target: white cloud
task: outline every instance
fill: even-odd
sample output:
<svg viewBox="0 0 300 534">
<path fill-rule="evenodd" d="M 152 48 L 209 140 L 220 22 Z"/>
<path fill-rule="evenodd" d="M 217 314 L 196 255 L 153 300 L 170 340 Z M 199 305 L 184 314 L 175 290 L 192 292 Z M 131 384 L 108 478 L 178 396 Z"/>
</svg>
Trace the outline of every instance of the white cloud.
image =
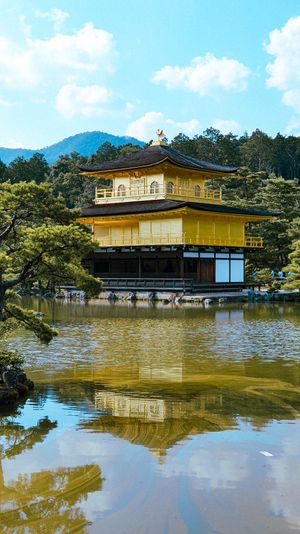
<svg viewBox="0 0 300 534">
<path fill-rule="evenodd" d="M 71 34 L 56 33 L 48 39 L 33 39 L 30 30 L 23 23 L 23 45 L 0 35 L 0 84 L 10 90 L 22 91 L 30 89 L 30 102 L 44 102 L 47 89 L 56 94 L 56 110 L 68 119 L 76 115 L 82 115 L 87 117 L 104 112 L 102 107 L 109 102 L 111 95 L 110 90 L 103 86 L 107 76 L 113 72 L 116 53 L 114 40 L 112 34 L 101 29 L 95 28 L 92 23 L 87 23 L 79 30 Z M 56 23 L 61 24 L 68 14 L 55 8 L 48 12 L 38 12 L 38 16 L 51 18 Z M 5 101 L 0 99 L 0 106 L 7 105 Z"/>
<path fill-rule="evenodd" d="M 288 135 L 292 132 L 300 127 L 300 119 L 298 116 L 292 115 L 286 127 L 285 128 L 284 133 Z"/>
<path fill-rule="evenodd" d="M 54 24 L 54 28 L 55 30 L 59 30 L 66 19 L 70 16 L 68 12 L 63 11 L 57 8 L 53 8 L 50 10 L 45 12 L 37 10 L 34 15 L 39 18 L 46 18 L 51 20 Z"/>
<path fill-rule="evenodd" d="M 95 28 L 92 23 L 87 23 L 79 30 L 72 34 L 57 33 L 48 40 L 34 39 L 26 35 L 24 45 L 19 45 L 7 38 L 0 36 L 0 79 L 5 85 L 19 89 L 29 88 L 37 86 L 50 77 L 53 82 L 53 77 L 58 75 L 66 80 L 71 78 L 74 80 L 91 73 L 99 75 L 103 73 L 111 73 L 113 69 L 115 50 L 113 37 L 111 33 Z"/>
<path fill-rule="evenodd" d="M 194 484 L 197 488 L 215 490 L 221 488 L 232 488 L 237 487 L 240 482 L 246 478 L 247 474 L 247 466 L 248 460 L 247 455 L 243 452 L 230 450 L 225 444 L 221 452 L 218 446 L 211 443 L 209 450 L 204 450 L 200 448 L 196 451 L 191 453 L 187 460 L 184 463 L 178 456 L 168 456 L 162 466 L 160 466 L 160 471 L 165 478 L 182 476 L 182 473 L 188 474 L 194 480 Z"/>
<path fill-rule="evenodd" d="M 138 139 L 148 141 L 154 137 L 156 129 L 162 126 L 163 114 L 160 112 L 156 112 L 152 111 L 144 114 L 143 116 L 129 124 L 126 131 L 126 135 L 134 137 Z"/>
<path fill-rule="evenodd" d="M 174 66 L 166 66 L 159 70 L 154 74 L 153 81 L 156 83 L 163 83 L 166 87 L 170 89 L 178 87 L 183 87 L 202 96 L 209 95 L 217 89 L 229 91 L 241 91 L 247 89 L 247 79 L 251 71 L 245 65 L 236 60 L 225 57 L 218 59 L 212 54 L 208 53 L 204 56 L 199 56 L 193 59 L 189 65 L 184 67 Z"/>
<path fill-rule="evenodd" d="M 188 135 L 194 135 L 198 130 L 199 132 L 199 121 L 196 119 L 192 119 L 188 121 L 182 122 L 175 121 L 171 119 L 166 119 L 166 124 L 171 126 L 173 130 L 175 128 L 176 129 L 178 133 L 184 133 Z"/>
<path fill-rule="evenodd" d="M 285 518 L 295 530 L 299 531 L 300 523 L 299 492 L 299 486 L 300 468 L 298 460 L 299 451 L 298 446 L 300 434 L 299 429 L 299 424 L 293 430 L 293 434 L 284 441 L 282 452 L 279 456 L 268 459 L 267 463 L 270 473 L 270 477 L 272 481 L 272 485 L 268 492 L 268 497 L 270 502 L 272 514 Z"/>
<path fill-rule="evenodd" d="M 300 114 L 300 15 L 289 19 L 282 29 L 274 29 L 269 36 L 269 41 L 265 47 L 267 52 L 274 57 L 273 62 L 267 64 L 267 70 L 269 77 L 267 80 L 267 86 L 276 88 L 283 91 L 282 99 L 285 104 L 293 109 L 296 113 Z"/>
<path fill-rule="evenodd" d="M 168 137 L 171 137 L 181 132 L 190 135 L 195 134 L 199 127 L 199 121 L 195 119 L 183 122 L 179 122 L 169 118 L 166 118 L 162 112 L 150 111 L 152 112 L 147 112 L 141 117 L 129 124 L 126 131 L 126 135 L 135 137 L 141 140 L 148 141 L 156 137 L 155 133 L 158 128 L 163 129 Z"/>
<path fill-rule="evenodd" d="M 282 99 L 284 103 L 285 104 L 290 107 L 292 107 L 294 111 L 298 114 L 300 114 L 300 87 L 299 89 L 289 90 L 284 92 Z"/>
<path fill-rule="evenodd" d="M 89 117 L 103 113 L 103 108 L 109 101 L 111 97 L 110 91 L 105 87 L 97 85 L 91 85 L 81 86 L 74 84 L 67 84 L 62 86 L 57 95 L 56 100 L 56 108 L 58 112 L 66 118 L 71 118 L 78 114 L 86 117 Z"/>
<path fill-rule="evenodd" d="M 16 88 L 23 89 L 25 85 L 27 87 L 34 86 L 38 81 L 37 70 L 32 57 L 31 54 L 24 50 L 8 39 L 4 37 L 0 37 L 0 79 L 6 86 L 15 86 Z"/>
<path fill-rule="evenodd" d="M 238 122 L 234 120 L 217 119 L 213 121 L 212 127 L 220 131 L 224 135 L 229 133 L 238 134 L 239 134 L 241 129 L 239 124 Z"/>
</svg>

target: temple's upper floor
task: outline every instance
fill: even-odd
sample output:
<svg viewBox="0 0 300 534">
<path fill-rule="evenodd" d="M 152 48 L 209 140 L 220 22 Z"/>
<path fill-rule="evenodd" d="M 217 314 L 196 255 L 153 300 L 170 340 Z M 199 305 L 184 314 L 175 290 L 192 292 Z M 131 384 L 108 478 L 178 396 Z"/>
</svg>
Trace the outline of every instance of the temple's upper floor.
<svg viewBox="0 0 300 534">
<path fill-rule="evenodd" d="M 218 165 L 206 162 L 178 153 L 161 142 L 156 142 L 147 148 L 133 153 L 124 158 L 102 163 L 81 166 L 82 173 L 95 178 L 103 178 L 112 180 L 112 188 L 96 188 L 95 204 L 117 203 L 125 201 L 158 200 L 162 199 L 192 201 L 217 204 L 221 203 L 221 191 L 206 188 L 205 183 L 213 178 L 229 175 L 236 172 L 238 168 Z"/>
</svg>

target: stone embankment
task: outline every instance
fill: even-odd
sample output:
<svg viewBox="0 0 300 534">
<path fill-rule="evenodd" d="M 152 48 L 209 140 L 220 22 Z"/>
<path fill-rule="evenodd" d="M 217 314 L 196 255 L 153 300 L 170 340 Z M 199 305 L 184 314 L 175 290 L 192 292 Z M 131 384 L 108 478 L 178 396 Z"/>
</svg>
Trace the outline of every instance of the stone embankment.
<svg viewBox="0 0 300 534">
<path fill-rule="evenodd" d="M 205 304 L 217 302 L 221 303 L 232 302 L 300 302 L 300 291 L 287 291 L 281 290 L 277 291 L 259 290 L 244 290 L 240 291 L 205 292 L 197 294 L 184 294 L 181 292 L 174 293 L 162 292 L 151 292 L 133 291 L 129 292 L 121 291 L 105 291 L 100 294 L 99 300 L 118 301 L 138 301 L 161 302 L 165 304 L 171 303 L 182 304 L 188 303 L 199 304 Z"/>
</svg>

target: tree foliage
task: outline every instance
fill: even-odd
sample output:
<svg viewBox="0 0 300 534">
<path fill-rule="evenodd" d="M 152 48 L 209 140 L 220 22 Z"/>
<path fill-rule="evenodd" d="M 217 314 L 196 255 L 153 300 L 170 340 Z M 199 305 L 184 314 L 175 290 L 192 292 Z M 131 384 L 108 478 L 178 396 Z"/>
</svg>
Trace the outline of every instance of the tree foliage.
<svg viewBox="0 0 300 534">
<path fill-rule="evenodd" d="M 50 168 L 43 154 L 35 153 L 31 158 L 27 160 L 23 157 L 19 157 L 14 160 L 1 172 L 1 165 L 0 168 L 0 180 L 2 174 L 2 181 L 9 181 L 12 183 L 25 182 L 29 182 L 33 181 L 38 184 L 45 181 L 46 177 L 50 170 Z"/>
<path fill-rule="evenodd" d="M 239 172 L 234 176 L 211 181 L 210 187 L 214 188 L 221 187 L 223 194 L 223 200 L 229 205 L 279 213 L 272 220 L 249 224 L 247 230 L 247 234 L 263 236 L 264 246 L 263 250 L 252 251 L 249 255 L 250 265 L 252 270 L 266 269 L 278 271 L 288 264 L 288 257 L 292 249 L 292 244 L 295 239 L 300 239 L 300 187 L 295 180 L 285 180 L 261 171 L 256 173 L 249 172 L 246 168 L 241 168 Z"/>
<path fill-rule="evenodd" d="M 287 281 L 284 287 L 287 289 L 300 289 L 300 238 L 299 240 L 294 241 L 292 247 L 292 251 L 289 256 L 289 263 L 285 269 L 287 273 L 288 277 L 287 276 Z"/>
<path fill-rule="evenodd" d="M 173 149 L 199 159 L 213 162 L 224 165 L 231 165 L 239 167 L 247 167 L 250 173 L 255 173 L 260 171 L 272 173 L 278 177 L 282 177 L 286 179 L 297 179 L 299 182 L 300 174 L 300 138 L 293 136 L 284 136 L 279 133 L 273 138 L 257 128 L 250 136 L 246 133 L 239 137 L 231 133 L 223 134 L 218 130 L 214 128 L 209 128 L 200 135 L 195 135 L 192 139 L 182 133 L 176 136 L 170 144 Z"/>
<path fill-rule="evenodd" d="M 53 188 L 53 193 L 57 196 L 61 195 L 65 200 L 67 207 L 72 208 L 81 205 L 81 198 L 87 188 L 91 187 L 90 195 L 92 195 L 92 189 L 95 185 L 90 182 L 92 181 L 79 173 L 79 165 L 87 163 L 87 158 L 81 156 L 77 152 L 73 152 L 69 155 L 64 155 L 60 157 L 52 167 L 48 176 L 48 180 L 51 184 Z"/>
<path fill-rule="evenodd" d="M 255 172 L 265 170 L 271 170 L 272 156 L 272 141 L 270 137 L 266 134 L 257 129 L 252 133 L 250 138 L 241 146 L 241 160 L 242 164 L 246 166 Z"/>
<path fill-rule="evenodd" d="M 32 312 L 13 302 L 13 298 L 20 288 L 25 285 L 45 282 L 54 284 L 74 281 L 77 287 L 85 290 L 87 297 L 98 295 L 101 288 L 101 283 L 85 271 L 81 263 L 82 258 L 92 251 L 96 246 L 86 228 L 76 222 L 79 212 L 66 208 L 63 199 L 59 197 L 54 197 L 49 184 L 21 183 L 16 184 L 4 183 L 0 186 L 0 326 L 4 322 L 6 331 L 17 324 L 21 324 L 34 331 L 39 338 L 48 342 L 55 333 L 52 329 Z"/>
<path fill-rule="evenodd" d="M 0 160 L 0 181 L 1 183 L 4 179 L 6 169 L 6 165 Z"/>
</svg>

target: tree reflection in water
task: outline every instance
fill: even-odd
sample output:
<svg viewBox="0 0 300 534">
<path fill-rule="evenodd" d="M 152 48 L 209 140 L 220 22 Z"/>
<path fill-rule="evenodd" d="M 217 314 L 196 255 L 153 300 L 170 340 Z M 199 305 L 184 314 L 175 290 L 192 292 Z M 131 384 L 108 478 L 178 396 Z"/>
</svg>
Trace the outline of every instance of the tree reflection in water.
<svg viewBox="0 0 300 534">
<path fill-rule="evenodd" d="M 92 532 L 165 532 L 168 524 L 170 532 L 202 532 L 243 533 L 248 531 L 287 534 L 300 527 L 297 500 L 299 481 L 297 467 L 299 463 L 300 363 L 299 313 L 297 307 L 273 305 L 213 306 L 208 309 L 130 307 L 127 302 L 116 306 L 87 306 L 39 301 L 39 309 L 58 324 L 61 336 L 45 348 L 25 332 L 16 340 L 14 348 L 26 348 L 38 388 L 48 387 L 45 404 L 36 414 L 56 414 L 60 429 L 51 431 L 55 439 L 46 441 L 31 454 L 19 456 L 16 462 L 3 461 L 6 484 L 2 510 L 6 532 L 66 532 L 89 529 L 90 520 Z M 98 467 L 90 464 L 97 461 L 106 475 L 105 491 L 97 492 L 102 482 Z M 12 473 L 25 473 L 27 457 L 33 464 L 30 475 L 18 477 Z M 268 451 L 273 455 L 267 458 L 259 451 Z"/>
<path fill-rule="evenodd" d="M 2 465 L 2 459 L 11 459 L 32 448 L 37 444 L 43 442 L 51 430 L 55 429 L 58 423 L 50 421 L 47 417 L 40 419 L 36 425 L 28 428 L 11 421 L 3 416 L 0 422 L 1 443 L 0 448 L 0 518 L 1 532 L 6 533 L 10 532 L 19 533 L 27 531 L 38 534 L 56 532 L 70 532 L 84 529 L 88 522 L 83 512 L 78 505 L 87 498 L 88 494 L 102 489 L 101 471 L 98 465 L 91 464 L 70 468 L 61 467 L 51 470 L 44 470 L 27 474 L 19 474 L 17 480 L 4 481 Z"/>
</svg>

